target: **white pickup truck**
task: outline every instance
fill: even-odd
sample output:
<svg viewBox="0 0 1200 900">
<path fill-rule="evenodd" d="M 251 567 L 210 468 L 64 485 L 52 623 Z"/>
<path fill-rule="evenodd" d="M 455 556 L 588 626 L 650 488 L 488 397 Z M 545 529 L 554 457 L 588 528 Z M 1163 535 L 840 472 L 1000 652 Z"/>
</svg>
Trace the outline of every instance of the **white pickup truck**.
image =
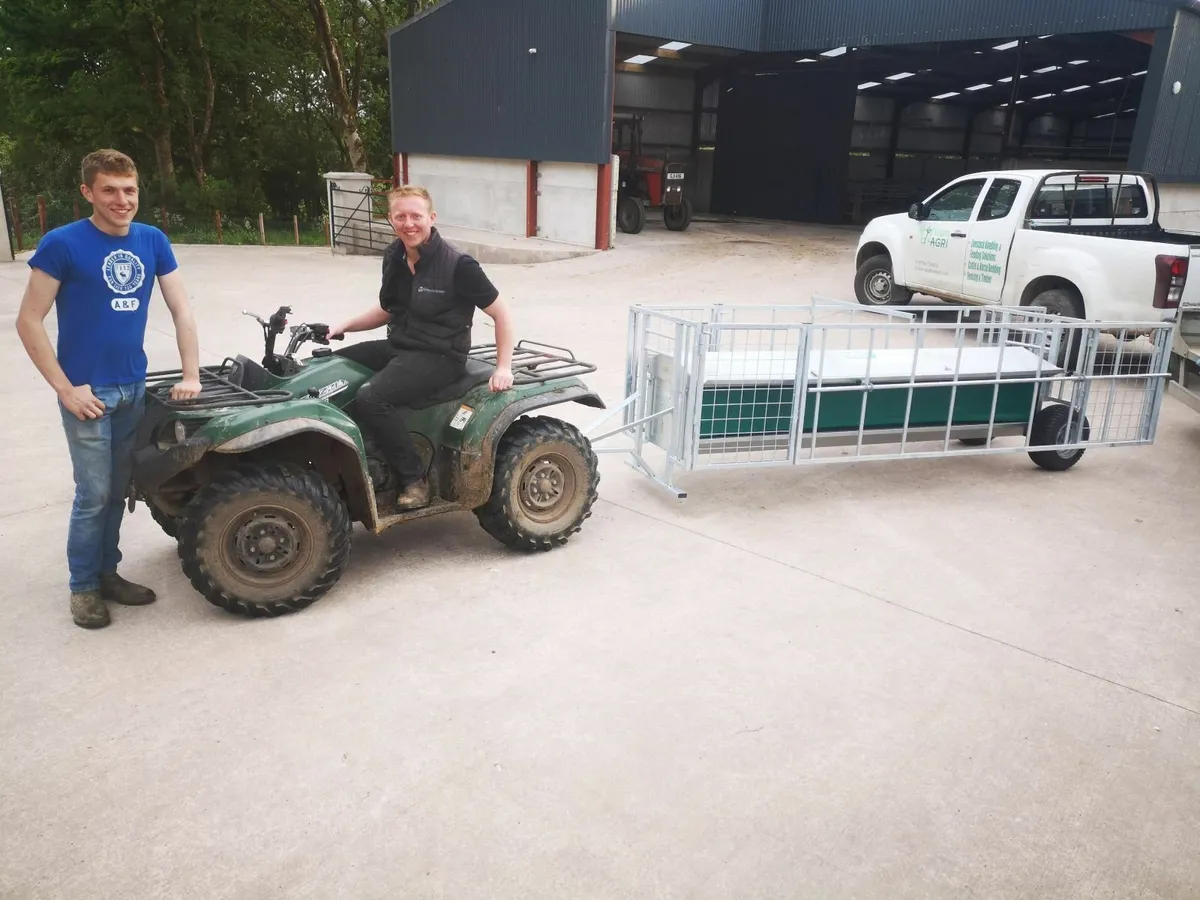
<svg viewBox="0 0 1200 900">
<path fill-rule="evenodd" d="M 1116 323 L 1175 320 L 1179 307 L 1200 304 L 1200 272 L 1189 281 L 1189 269 L 1200 265 L 1200 235 L 1166 232 L 1158 223 L 1159 197 L 1155 178 L 1145 173 L 1106 171 L 1018 170 L 974 173 L 956 179 L 905 213 L 872 219 L 859 241 L 856 260 L 855 292 L 860 303 L 875 306 L 908 304 L 916 291 L 955 303 L 1044 307 L 1050 314 Z"/>
</svg>

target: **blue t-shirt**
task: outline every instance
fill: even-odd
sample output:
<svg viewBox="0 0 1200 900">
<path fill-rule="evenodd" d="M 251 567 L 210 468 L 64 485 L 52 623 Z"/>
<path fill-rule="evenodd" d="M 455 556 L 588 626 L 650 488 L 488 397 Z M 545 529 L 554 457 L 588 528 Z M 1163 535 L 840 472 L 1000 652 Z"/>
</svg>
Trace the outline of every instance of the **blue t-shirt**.
<svg viewBox="0 0 1200 900">
<path fill-rule="evenodd" d="M 133 222 L 128 235 L 119 238 L 102 232 L 88 219 L 83 219 L 52 230 L 43 237 L 28 264 L 54 277 L 61 283 L 56 299 L 58 329 L 57 360 L 73 385 L 109 386 L 139 382 L 146 378 L 147 364 L 144 343 L 150 301 L 156 277 L 169 274 L 178 267 L 169 240 L 159 228 Z"/>
</svg>

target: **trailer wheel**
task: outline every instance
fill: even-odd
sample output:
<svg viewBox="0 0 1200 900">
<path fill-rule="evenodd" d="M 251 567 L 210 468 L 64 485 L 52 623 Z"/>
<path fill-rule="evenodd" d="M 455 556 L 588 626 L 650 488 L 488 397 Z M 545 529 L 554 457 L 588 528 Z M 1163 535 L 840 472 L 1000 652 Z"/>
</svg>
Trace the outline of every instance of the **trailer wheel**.
<svg viewBox="0 0 1200 900">
<path fill-rule="evenodd" d="M 626 197 L 619 202 L 617 216 L 617 224 L 621 231 L 628 234 L 638 234 L 643 230 L 646 220 L 646 211 L 644 203 L 640 198 Z"/>
<path fill-rule="evenodd" d="M 668 230 L 681 232 L 687 230 L 691 223 L 693 215 L 693 207 L 691 201 L 685 197 L 678 206 L 668 206 L 664 208 L 664 222 Z"/>
<path fill-rule="evenodd" d="M 912 300 L 912 292 L 901 286 L 895 284 L 891 258 L 886 254 L 880 254 L 867 259 L 859 268 L 854 279 L 854 286 L 857 299 L 862 305 L 871 306 L 906 305 Z"/>
<path fill-rule="evenodd" d="M 1081 413 L 1069 406 L 1055 403 L 1044 408 L 1034 418 L 1029 442 L 1030 446 L 1064 444 L 1069 442 L 1070 436 L 1068 429 L 1079 426 Z M 1084 456 L 1085 449 L 1072 450 L 1029 451 L 1029 456 L 1036 465 L 1045 470 L 1060 472 L 1071 468 Z M 1090 422 L 1083 414 L 1079 440 L 1084 443 L 1090 439 Z"/>
</svg>

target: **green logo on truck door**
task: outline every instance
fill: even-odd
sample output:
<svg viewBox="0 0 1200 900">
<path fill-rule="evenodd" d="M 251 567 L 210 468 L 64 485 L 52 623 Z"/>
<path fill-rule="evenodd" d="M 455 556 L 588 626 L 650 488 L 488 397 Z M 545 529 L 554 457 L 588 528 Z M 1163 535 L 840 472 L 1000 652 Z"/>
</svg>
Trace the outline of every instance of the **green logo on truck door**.
<svg viewBox="0 0 1200 900">
<path fill-rule="evenodd" d="M 922 246 L 926 246 L 938 249 L 946 249 L 949 245 L 949 234 L 945 231 L 926 226 L 922 228 L 920 237 Z"/>
<path fill-rule="evenodd" d="M 1004 248 L 1002 244 L 994 241 L 971 241 L 966 277 L 968 281 L 984 284 L 992 284 L 994 279 L 1003 276 L 1004 266 L 1001 257 Z"/>
</svg>

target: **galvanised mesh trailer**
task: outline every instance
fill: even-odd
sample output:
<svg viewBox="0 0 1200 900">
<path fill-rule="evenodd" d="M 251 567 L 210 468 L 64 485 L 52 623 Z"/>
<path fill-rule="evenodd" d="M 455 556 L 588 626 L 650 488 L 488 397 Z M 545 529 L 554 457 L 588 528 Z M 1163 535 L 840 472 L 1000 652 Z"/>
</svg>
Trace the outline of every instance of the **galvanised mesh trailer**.
<svg viewBox="0 0 1200 900">
<path fill-rule="evenodd" d="M 1166 322 L 1111 323 L 1068 319 L 1029 308 L 931 306 L 876 309 L 818 297 L 804 305 L 633 306 L 629 318 L 625 400 L 589 430 L 593 434 L 618 414 L 624 423 L 590 439 L 596 444 L 624 435 L 623 444 L 597 447 L 600 452 L 628 454 L 631 464 L 679 498 L 687 495 L 677 483 L 678 473 L 703 470 L 1025 452 L 1040 467 L 1061 472 L 1075 465 L 1088 448 L 1153 444 L 1166 383 L 1174 323 Z"/>
</svg>

